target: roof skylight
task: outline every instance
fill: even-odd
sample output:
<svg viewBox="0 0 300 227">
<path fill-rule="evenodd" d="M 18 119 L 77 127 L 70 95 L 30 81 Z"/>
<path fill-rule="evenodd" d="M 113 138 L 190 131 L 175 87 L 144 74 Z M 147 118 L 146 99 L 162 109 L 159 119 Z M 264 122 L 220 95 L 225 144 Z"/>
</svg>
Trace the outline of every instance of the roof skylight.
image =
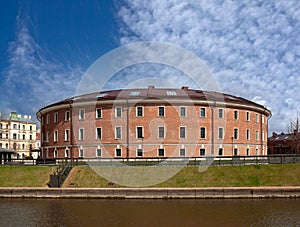
<svg viewBox="0 0 300 227">
<path fill-rule="evenodd" d="M 97 98 L 105 97 L 107 94 L 108 93 L 102 93 L 98 95 L 97 94 Z"/>
<path fill-rule="evenodd" d="M 129 95 L 130 96 L 139 96 L 140 92 L 138 91 L 131 91 Z"/>
<path fill-rule="evenodd" d="M 176 96 L 177 95 L 176 91 L 166 91 L 167 95 L 170 96 Z"/>
</svg>

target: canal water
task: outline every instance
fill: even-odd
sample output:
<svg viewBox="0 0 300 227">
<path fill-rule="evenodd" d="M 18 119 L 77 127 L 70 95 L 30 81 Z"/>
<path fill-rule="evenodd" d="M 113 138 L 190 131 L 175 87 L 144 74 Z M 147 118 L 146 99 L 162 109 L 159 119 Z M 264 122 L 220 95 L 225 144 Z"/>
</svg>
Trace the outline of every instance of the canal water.
<svg viewBox="0 0 300 227">
<path fill-rule="evenodd" d="M 108 200 L 58 199 L 0 199 L 0 226 L 300 226 L 300 199 L 222 199 L 224 200 L 214 199 L 208 200 L 204 199 L 192 200 L 194 199 L 182 200 L 173 199 L 167 200 L 118 200 L 114 199 Z"/>
</svg>

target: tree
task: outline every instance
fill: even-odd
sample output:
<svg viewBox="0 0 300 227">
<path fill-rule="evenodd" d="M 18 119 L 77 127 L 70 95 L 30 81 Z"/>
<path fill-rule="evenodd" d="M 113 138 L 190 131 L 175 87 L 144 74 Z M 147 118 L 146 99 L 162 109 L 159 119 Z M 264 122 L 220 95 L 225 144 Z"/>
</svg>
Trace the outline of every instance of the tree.
<svg viewBox="0 0 300 227">
<path fill-rule="evenodd" d="M 293 153 L 297 153 L 299 152 L 300 136 L 300 120 L 298 114 L 297 115 L 296 119 L 290 121 L 287 126 L 287 131 L 289 135 L 290 133 L 290 137 L 292 148 Z"/>
</svg>

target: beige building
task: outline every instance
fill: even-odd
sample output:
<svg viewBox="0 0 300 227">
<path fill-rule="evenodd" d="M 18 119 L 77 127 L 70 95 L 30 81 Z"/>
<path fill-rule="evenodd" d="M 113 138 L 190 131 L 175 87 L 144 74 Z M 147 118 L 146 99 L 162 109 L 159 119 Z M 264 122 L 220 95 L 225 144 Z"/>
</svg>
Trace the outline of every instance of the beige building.
<svg viewBox="0 0 300 227">
<path fill-rule="evenodd" d="M 23 158 L 31 156 L 31 150 L 36 148 L 36 124 L 29 115 L 20 115 L 15 112 L 11 112 L 8 116 L 0 112 L 0 148 L 2 148 L 15 151 L 14 152 L 13 158 Z"/>
</svg>

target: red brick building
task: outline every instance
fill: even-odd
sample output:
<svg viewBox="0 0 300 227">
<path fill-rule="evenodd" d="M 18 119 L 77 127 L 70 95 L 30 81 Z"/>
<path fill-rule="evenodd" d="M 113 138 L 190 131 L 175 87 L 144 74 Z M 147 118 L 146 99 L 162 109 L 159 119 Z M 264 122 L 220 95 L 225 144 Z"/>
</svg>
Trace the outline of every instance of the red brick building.
<svg viewBox="0 0 300 227">
<path fill-rule="evenodd" d="M 272 137 L 268 137 L 268 154 L 299 154 L 300 152 L 300 133 L 296 130 L 294 130 L 294 133 L 285 134 L 283 133 L 279 134 L 273 133 Z"/>
<path fill-rule="evenodd" d="M 267 153 L 268 119 L 271 115 L 270 111 L 263 106 L 242 98 L 226 94 L 189 89 L 187 86 L 180 89 L 167 88 L 159 89 L 149 85 L 148 89 L 136 89 L 114 90 L 82 95 L 66 99 L 42 108 L 37 112 L 37 116 L 41 123 L 41 141 L 42 155 L 46 157 L 95 158 L 136 158 L 181 157 L 200 157 L 206 155 L 222 156 L 245 155 L 261 155 Z"/>
</svg>

